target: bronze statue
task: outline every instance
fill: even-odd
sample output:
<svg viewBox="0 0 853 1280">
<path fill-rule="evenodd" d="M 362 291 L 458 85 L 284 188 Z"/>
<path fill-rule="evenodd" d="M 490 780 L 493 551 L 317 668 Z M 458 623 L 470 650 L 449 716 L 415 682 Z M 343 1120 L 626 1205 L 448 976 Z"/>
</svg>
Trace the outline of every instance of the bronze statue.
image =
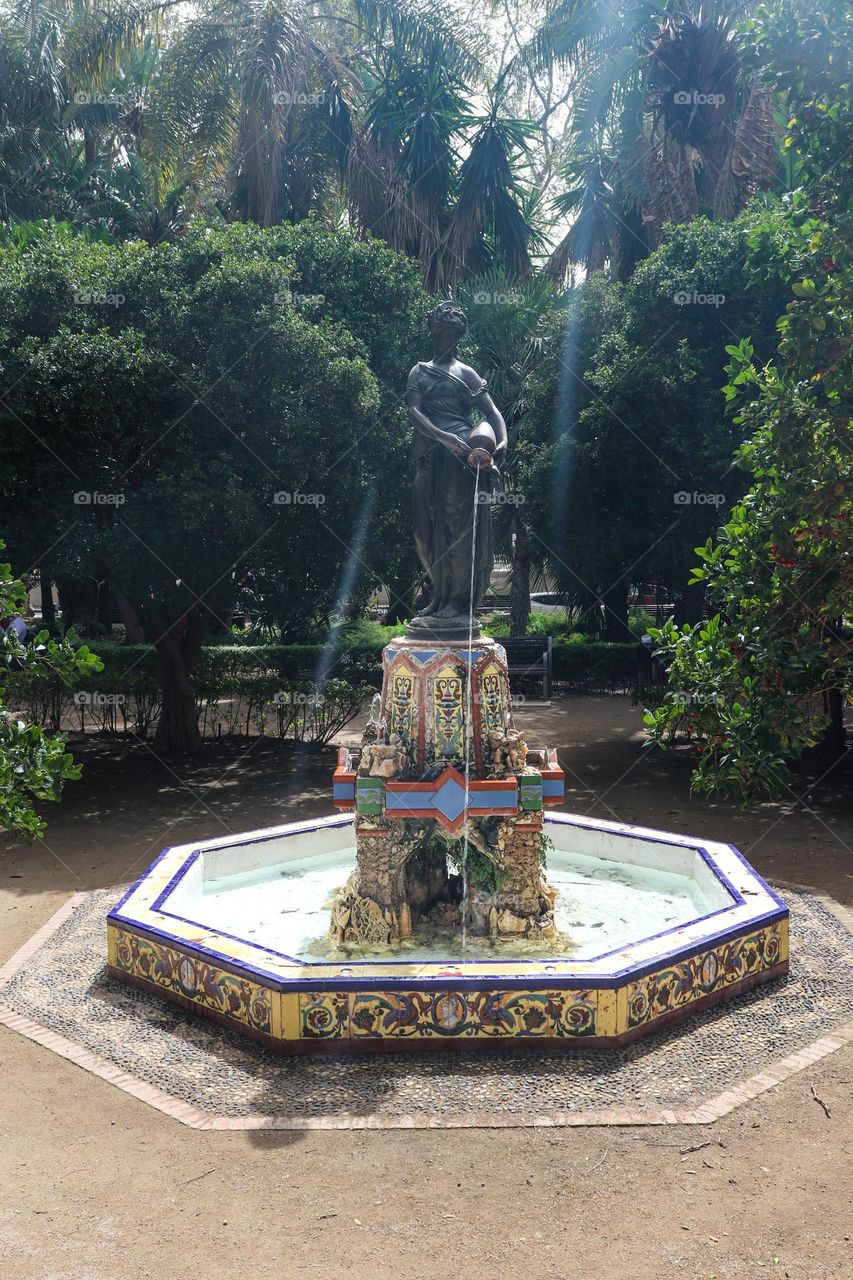
<svg viewBox="0 0 853 1280">
<path fill-rule="evenodd" d="M 414 534 L 417 554 L 429 578 L 430 602 L 409 624 L 409 634 L 457 639 L 468 634 L 470 608 L 476 608 L 488 585 L 493 563 L 489 498 L 507 447 L 506 423 L 488 393 L 487 383 L 469 366 L 457 360 L 457 345 L 467 330 L 467 319 L 457 303 L 445 300 L 429 311 L 428 322 L 433 344 L 433 359 L 416 364 L 409 375 L 406 397 L 410 419 L 414 427 L 413 456 L 415 470 L 413 496 Z M 471 576 L 476 521 L 476 541 L 472 601 Z M 476 479 L 483 500 L 474 505 Z M 471 417 L 476 412 L 482 420 L 475 425 Z M 480 634 L 475 621 L 474 634 Z"/>
</svg>

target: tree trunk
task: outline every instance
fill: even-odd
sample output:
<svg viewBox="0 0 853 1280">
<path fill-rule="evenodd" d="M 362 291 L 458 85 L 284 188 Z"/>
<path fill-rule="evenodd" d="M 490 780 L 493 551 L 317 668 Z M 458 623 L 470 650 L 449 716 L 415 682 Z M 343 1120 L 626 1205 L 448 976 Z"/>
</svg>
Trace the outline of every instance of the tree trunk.
<svg viewBox="0 0 853 1280">
<path fill-rule="evenodd" d="M 701 622 L 703 618 L 705 603 L 705 592 L 703 584 L 697 583 L 687 586 L 680 597 L 676 601 L 674 609 L 674 620 L 677 626 L 681 627 L 686 623 L 693 626 Z"/>
<path fill-rule="evenodd" d="M 638 263 L 644 258 L 648 256 L 649 250 L 647 246 L 646 231 L 640 209 L 630 207 L 623 208 L 624 220 L 623 225 L 625 234 L 620 236 L 619 251 L 616 264 L 616 276 L 622 282 L 626 282 L 631 278 Z"/>
<path fill-rule="evenodd" d="M 577 584 L 573 590 L 573 603 L 567 611 L 567 620 L 570 626 L 580 631 L 597 633 L 600 629 L 600 613 L 599 602 L 595 592 L 582 584 Z"/>
<path fill-rule="evenodd" d="M 530 569 L 528 531 L 517 506 L 514 521 L 514 539 L 510 599 L 510 634 L 514 637 L 524 637 L 527 633 L 529 618 L 531 610 L 530 599 Z"/>
<path fill-rule="evenodd" d="M 180 659 L 172 655 L 165 657 L 159 644 L 157 650 L 159 658 L 162 702 L 155 741 L 156 747 L 165 753 L 180 755 L 195 754 L 201 748 L 201 738 L 198 722 L 198 712 L 194 693 Z"/>
<path fill-rule="evenodd" d="M 207 626 L 208 613 L 194 608 L 189 615 L 166 630 L 155 643 L 159 666 L 162 697 L 161 712 L 154 745 L 165 753 L 183 755 L 194 754 L 200 750 L 202 742 L 198 721 L 198 710 L 194 691 L 189 678 L 197 660 Z"/>
<path fill-rule="evenodd" d="M 116 593 L 114 597 L 117 610 L 126 630 L 127 643 L 133 645 L 140 645 L 145 643 L 144 631 L 134 610 L 128 599 L 125 595 Z"/>
<path fill-rule="evenodd" d="M 78 580 L 65 577 L 57 577 L 57 587 L 63 618 L 63 626 L 65 630 L 73 626 L 78 622 L 81 610 L 85 603 L 85 588 Z"/>
<path fill-rule="evenodd" d="M 107 632 L 111 634 L 113 614 L 113 602 L 107 579 L 98 580 L 96 592 L 96 619 Z"/>
<path fill-rule="evenodd" d="M 41 591 L 42 625 L 53 633 L 56 626 L 56 617 L 52 592 L 53 587 L 50 563 L 47 558 L 43 558 L 39 570 L 40 587 Z"/>
<path fill-rule="evenodd" d="M 611 587 L 602 597 L 602 602 L 604 606 L 605 628 L 605 641 L 613 643 L 619 643 L 631 641 L 631 637 L 628 627 L 628 611 L 627 600 L 628 582 L 622 579 Z"/>
<path fill-rule="evenodd" d="M 823 745 L 834 754 L 842 754 L 845 749 L 844 698 L 842 690 L 837 686 L 829 689 L 826 694 L 826 705 L 829 721 L 826 731 Z"/>
</svg>

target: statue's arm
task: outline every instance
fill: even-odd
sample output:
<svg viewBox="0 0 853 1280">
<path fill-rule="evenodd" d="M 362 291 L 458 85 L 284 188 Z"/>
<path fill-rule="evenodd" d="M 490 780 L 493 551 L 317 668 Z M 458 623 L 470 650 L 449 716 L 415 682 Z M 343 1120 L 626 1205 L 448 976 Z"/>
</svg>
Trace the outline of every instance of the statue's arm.
<svg viewBox="0 0 853 1280">
<path fill-rule="evenodd" d="M 426 414 L 422 411 L 422 400 L 420 392 L 410 387 L 407 391 L 406 398 L 409 418 L 414 428 L 423 434 L 440 443 L 460 458 L 466 458 L 470 451 L 466 443 L 452 433 L 444 431 L 433 424 Z"/>
</svg>

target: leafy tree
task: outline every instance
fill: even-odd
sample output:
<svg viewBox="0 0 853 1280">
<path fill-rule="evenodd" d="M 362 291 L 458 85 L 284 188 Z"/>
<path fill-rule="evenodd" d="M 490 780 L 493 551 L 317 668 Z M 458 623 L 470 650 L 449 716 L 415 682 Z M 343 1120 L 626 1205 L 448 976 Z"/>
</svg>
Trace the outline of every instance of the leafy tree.
<svg viewBox="0 0 853 1280">
<path fill-rule="evenodd" d="M 401 394 L 428 302 L 411 264 L 378 244 L 308 224 L 271 230 L 237 225 L 218 231 L 197 227 L 174 247 L 89 243 L 59 228 L 0 252 L 0 309 L 7 323 L 0 342 L 4 386 L 0 456 L 12 520 L 9 544 L 29 563 L 38 563 L 47 549 L 59 584 L 101 583 L 106 620 L 118 613 L 132 637 L 156 645 L 165 699 L 158 740 L 165 750 L 193 750 L 199 743 L 191 675 L 210 628 L 225 630 L 244 592 L 265 599 L 286 634 L 332 614 L 396 574 L 408 487 L 404 477 L 408 430 Z"/>
<path fill-rule="evenodd" d="M 718 612 L 703 627 L 664 630 L 659 640 L 671 660 L 671 686 L 666 705 L 647 717 L 651 739 L 666 745 L 684 720 L 685 700 L 699 758 L 692 780 L 696 789 L 745 799 L 784 788 L 789 763 L 828 731 L 828 744 L 838 752 L 844 745 L 843 705 L 853 685 L 853 644 L 849 629 L 853 582 L 853 454 L 850 395 L 853 351 L 851 165 L 850 135 L 853 122 L 849 0 L 777 4 L 762 9 L 750 28 L 756 60 L 765 66 L 768 83 L 787 95 L 791 119 L 785 145 L 794 155 L 799 187 L 787 205 L 784 268 L 794 295 L 779 323 L 778 353 L 772 364 L 759 361 L 750 340 L 729 344 L 727 397 L 738 412 L 735 421 L 751 433 L 738 458 L 749 475 L 749 489 L 718 536 L 700 549 L 701 564 L 693 576 L 707 587 Z M 751 275 L 760 285 L 768 275 L 768 226 L 760 221 L 751 232 Z"/>
<path fill-rule="evenodd" d="M 629 284 L 610 282 L 599 272 L 573 294 L 566 314 L 543 347 L 521 432 L 521 485 L 527 496 L 532 552 L 565 594 L 586 605 L 602 599 L 608 639 L 627 639 L 627 586 L 638 581 L 662 584 L 681 600 L 680 609 L 702 608 L 686 591 L 695 544 L 708 536 L 742 491 L 742 482 L 731 470 L 731 456 L 743 435 L 726 416 L 719 388 L 724 376 L 725 346 L 749 329 L 770 355 L 776 317 L 785 292 L 781 283 L 748 284 L 742 270 L 751 230 L 759 217 L 772 246 L 775 215 L 762 211 L 725 224 L 702 219 L 671 229 L 665 243 L 640 264 Z"/>
<path fill-rule="evenodd" d="M 622 280 L 628 278 L 636 262 L 661 240 L 665 223 L 687 221 L 700 214 L 727 219 L 742 211 L 754 193 L 776 175 L 777 159 L 770 95 L 743 66 L 737 21 L 747 7 L 741 0 L 716 0 L 712 3 L 678 0 L 649 0 L 616 7 L 608 0 L 556 0 L 515 65 L 517 76 L 554 61 L 571 75 L 574 88 L 569 123 L 569 156 L 561 171 L 566 190 L 555 200 L 556 209 L 572 224 L 549 260 L 548 271 L 563 280 L 574 262 L 593 270 L 609 262 Z"/>
<path fill-rule="evenodd" d="M 103 664 L 85 645 L 77 646 L 72 634 L 60 643 L 51 639 L 47 631 L 42 631 L 28 643 L 21 643 L 13 631 L 0 628 L 0 828 L 32 841 L 43 834 L 46 825 L 34 809 L 34 801 L 59 800 L 65 781 L 78 779 L 81 771 L 67 751 L 64 736 L 48 734 L 38 726 L 25 723 L 8 703 L 14 702 L 16 679 L 46 676 L 58 677 L 70 686 L 76 677 L 83 679 L 104 668 Z M 0 618 L 9 618 L 23 608 L 27 596 L 23 583 L 13 577 L 10 565 L 4 562 L 0 564 Z M 6 545 L 0 541 L 0 552 Z"/>
</svg>

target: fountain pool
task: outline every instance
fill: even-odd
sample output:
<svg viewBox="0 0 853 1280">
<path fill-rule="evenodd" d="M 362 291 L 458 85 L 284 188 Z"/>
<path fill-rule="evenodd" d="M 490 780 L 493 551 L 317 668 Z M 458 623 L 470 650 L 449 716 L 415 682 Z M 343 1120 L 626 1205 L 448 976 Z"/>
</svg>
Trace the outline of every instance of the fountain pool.
<svg viewBox="0 0 853 1280">
<path fill-rule="evenodd" d="M 426 920 L 392 944 L 338 942 L 329 930 L 329 906 L 356 862 L 353 819 L 345 814 L 167 850 L 145 873 L 109 916 L 109 966 L 115 976 L 158 991 L 286 1052 L 367 1050 L 454 1044 L 615 1045 L 787 971 L 787 908 L 730 845 L 571 815 L 546 814 L 548 881 L 557 892 L 554 920 L 557 938 L 468 937 L 464 945 L 458 925 Z"/>
</svg>

